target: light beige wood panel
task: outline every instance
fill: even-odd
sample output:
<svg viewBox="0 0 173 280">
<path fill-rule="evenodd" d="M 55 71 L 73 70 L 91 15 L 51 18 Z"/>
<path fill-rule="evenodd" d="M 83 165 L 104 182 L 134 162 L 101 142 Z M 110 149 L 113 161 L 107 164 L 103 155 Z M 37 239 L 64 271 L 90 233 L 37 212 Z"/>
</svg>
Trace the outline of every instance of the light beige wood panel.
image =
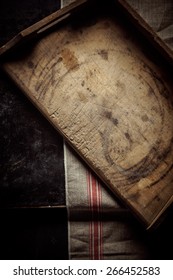
<svg viewBox="0 0 173 280">
<path fill-rule="evenodd" d="M 28 54 L 17 59 L 4 63 L 4 68 L 13 79 L 54 126 L 68 141 L 88 164 L 112 190 L 133 212 L 147 227 L 151 226 L 172 201 L 173 193 L 173 114 L 172 85 L 166 78 L 162 78 L 161 70 L 151 63 L 140 48 L 125 29 L 113 19 L 108 17 L 102 17 L 87 25 L 78 27 L 66 26 L 59 29 L 46 36 L 36 44 Z"/>
</svg>

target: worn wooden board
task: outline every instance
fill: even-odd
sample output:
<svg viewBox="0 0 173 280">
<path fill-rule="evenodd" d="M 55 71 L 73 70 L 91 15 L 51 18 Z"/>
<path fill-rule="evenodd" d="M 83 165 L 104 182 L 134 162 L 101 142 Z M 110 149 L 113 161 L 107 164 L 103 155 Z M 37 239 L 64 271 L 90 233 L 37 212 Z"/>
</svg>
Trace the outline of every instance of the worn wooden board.
<svg viewBox="0 0 173 280">
<path fill-rule="evenodd" d="M 86 22 L 65 25 L 47 35 L 28 50 L 3 64 L 4 69 L 37 107 L 108 186 L 132 211 L 147 227 L 152 226 L 172 201 L 173 193 L 173 108 L 172 85 L 166 74 L 163 75 L 162 70 L 148 59 L 143 48 L 117 16 L 107 16 L 95 17 Z"/>
</svg>

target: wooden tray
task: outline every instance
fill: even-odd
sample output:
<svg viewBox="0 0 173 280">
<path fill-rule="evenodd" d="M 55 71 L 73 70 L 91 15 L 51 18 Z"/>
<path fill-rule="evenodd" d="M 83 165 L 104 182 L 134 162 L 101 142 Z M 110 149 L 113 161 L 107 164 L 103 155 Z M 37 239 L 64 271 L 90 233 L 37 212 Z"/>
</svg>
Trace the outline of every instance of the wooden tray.
<svg viewBox="0 0 173 280">
<path fill-rule="evenodd" d="M 3 63 L 3 68 L 36 106 L 114 193 L 125 203 L 147 228 L 154 224 L 172 201 L 173 195 L 173 103 L 172 90 L 173 86 L 167 74 L 158 66 L 149 60 L 147 54 L 148 52 L 140 42 L 141 39 L 133 28 L 127 27 L 129 25 L 115 9 L 111 8 L 103 12 L 102 8 L 93 11 L 93 15 L 82 14 L 70 23 L 65 24 L 47 35 L 29 48 L 19 53 L 16 49 L 16 54 Z"/>
</svg>

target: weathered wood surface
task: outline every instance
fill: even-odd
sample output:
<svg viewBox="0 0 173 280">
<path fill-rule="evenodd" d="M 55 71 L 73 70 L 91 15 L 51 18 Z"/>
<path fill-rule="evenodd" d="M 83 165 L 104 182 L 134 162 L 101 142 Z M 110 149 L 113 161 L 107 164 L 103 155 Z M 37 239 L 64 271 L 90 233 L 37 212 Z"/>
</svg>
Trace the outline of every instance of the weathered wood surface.
<svg viewBox="0 0 173 280">
<path fill-rule="evenodd" d="M 66 139 L 72 146 L 118 197 L 124 201 L 147 227 L 151 226 L 172 201 L 173 193 L 173 109 L 172 86 L 170 82 L 162 78 L 161 70 L 151 63 L 140 48 L 118 21 L 106 16 L 79 27 L 69 25 L 51 33 L 37 43 L 29 53 L 4 64 L 4 68 L 13 79 L 53 125 Z"/>
</svg>

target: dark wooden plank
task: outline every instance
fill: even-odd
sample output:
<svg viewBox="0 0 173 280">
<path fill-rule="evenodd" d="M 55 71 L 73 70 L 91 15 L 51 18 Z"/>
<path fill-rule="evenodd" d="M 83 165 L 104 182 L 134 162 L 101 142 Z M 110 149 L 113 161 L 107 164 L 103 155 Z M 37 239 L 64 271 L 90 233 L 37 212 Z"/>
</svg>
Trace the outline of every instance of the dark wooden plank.
<svg viewBox="0 0 173 280">
<path fill-rule="evenodd" d="M 68 240 L 67 221 L 66 223 L 67 216 L 66 209 L 64 208 L 62 209 L 15 209 L 1 210 L 0 214 L 1 222 L 0 247 L 1 245 L 0 256 L 0 260 L 32 260 L 30 259 L 37 260 L 64 260 L 68 259 Z"/>
<path fill-rule="evenodd" d="M 7 76 L 1 70 L 0 73 L 0 150 L 0 216 L 1 222 L 0 245 L 0 260 L 39 259 L 68 259 L 68 245 L 67 214 L 65 208 L 43 209 L 43 207 L 65 205 L 64 167 L 63 164 L 63 140 L 34 107 Z M 28 1 L 12 0 L 0 0 L 0 45 L 6 42 L 23 29 L 38 21 L 59 8 L 59 0 L 32 0 Z"/>
<path fill-rule="evenodd" d="M 65 205 L 65 190 L 63 156 L 63 139 L 49 124 L 34 107 L 8 77 L 0 70 L 0 127 L 1 125 L 0 135 L 0 208 L 43 207 L 58 206 Z M 0 29 L 1 33 L 0 40 L 1 44 L 9 40 L 14 34 L 33 23 L 44 17 L 50 13 L 57 10 L 59 6 L 58 1 L 44 0 L 40 8 L 40 1 L 34 0 L 29 2 L 16 0 L 3 0 L 0 4 Z"/>
</svg>

